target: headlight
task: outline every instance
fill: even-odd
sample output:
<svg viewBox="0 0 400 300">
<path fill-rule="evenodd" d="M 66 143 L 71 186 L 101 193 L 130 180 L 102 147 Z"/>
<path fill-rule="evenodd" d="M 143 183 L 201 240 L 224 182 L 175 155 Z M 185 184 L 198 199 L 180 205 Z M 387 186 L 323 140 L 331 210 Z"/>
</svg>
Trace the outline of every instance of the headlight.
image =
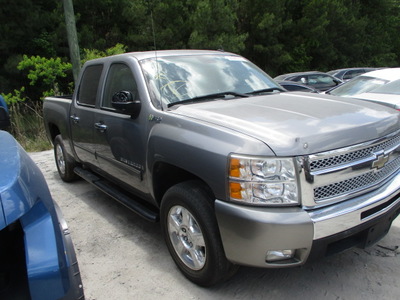
<svg viewBox="0 0 400 300">
<path fill-rule="evenodd" d="M 292 158 L 273 158 L 255 157 L 236 155 L 231 155 L 229 159 L 229 194 L 230 200 L 243 203 L 262 206 L 263 205 L 279 206 L 286 205 L 299 205 L 299 194 L 294 159 Z"/>
</svg>

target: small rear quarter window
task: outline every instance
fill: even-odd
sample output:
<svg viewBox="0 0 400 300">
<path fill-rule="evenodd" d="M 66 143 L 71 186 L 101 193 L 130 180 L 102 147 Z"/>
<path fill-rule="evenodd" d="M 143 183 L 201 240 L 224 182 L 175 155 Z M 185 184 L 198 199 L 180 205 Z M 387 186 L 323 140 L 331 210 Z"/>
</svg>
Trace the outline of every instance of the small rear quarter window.
<svg viewBox="0 0 400 300">
<path fill-rule="evenodd" d="M 77 98 L 77 102 L 84 105 L 95 106 L 96 100 L 101 74 L 103 69 L 103 65 L 99 64 L 100 65 L 93 65 L 86 67 L 81 80 L 78 92 Z"/>
</svg>

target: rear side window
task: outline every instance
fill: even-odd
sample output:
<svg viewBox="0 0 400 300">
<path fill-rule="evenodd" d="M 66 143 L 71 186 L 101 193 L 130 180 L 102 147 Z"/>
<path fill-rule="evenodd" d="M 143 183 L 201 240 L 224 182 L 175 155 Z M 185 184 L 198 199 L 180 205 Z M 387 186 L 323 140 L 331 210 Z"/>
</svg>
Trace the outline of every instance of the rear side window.
<svg viewBox="0 0 400 300">
<path fill-rule="evenodd" d="M 346 73 L 343 77 L 344 80 L 349 80 L 355 77 L 364 73 L 366 72 L 362 69 L 359 70 L 351 70 Z"/>
<path fill-rule="evenodd" d="M 100 79 L 103 67 L 103 65 L 91 65 L 93 66 L 88 66 L 85 70 L 83 74 L 78 93 L 77 98 L 78 103 L 85 105 L 94 106 L 96 102 L 96 98 Z"/>
</svg>

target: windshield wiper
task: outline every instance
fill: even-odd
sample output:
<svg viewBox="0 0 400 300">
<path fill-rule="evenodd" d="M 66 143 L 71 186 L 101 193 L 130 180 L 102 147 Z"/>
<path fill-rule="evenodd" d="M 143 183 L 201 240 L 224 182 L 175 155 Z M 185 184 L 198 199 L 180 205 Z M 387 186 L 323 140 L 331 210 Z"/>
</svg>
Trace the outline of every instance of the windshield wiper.
<svg viewBox="0 0 400 300">
<path fill-rule="evenodd" d="M 287 91 L 282 88 L 278 87 L 273 87 L 269 88 L 258 90 L 252 92 L 246 93 L 250 95 L 265 93 L 276 91 L 281 92 L 285 92 Z"/>
<path fill-rule="evenodd" d="M 166 106 L 169 108 L 175 105 L 188 103 L 192 103 L 196 102 L 200 100 L 207 100 L 219 98 L 225 98 L 226 96 L 243 97 L 249 97 L 249 95 L 247 94 L 239 93 L 231 91 L 227 91 L 227 92 L 216 93 L 200 96 L 183 100 L 171 103 L 170 103 Z"/>
</svg>

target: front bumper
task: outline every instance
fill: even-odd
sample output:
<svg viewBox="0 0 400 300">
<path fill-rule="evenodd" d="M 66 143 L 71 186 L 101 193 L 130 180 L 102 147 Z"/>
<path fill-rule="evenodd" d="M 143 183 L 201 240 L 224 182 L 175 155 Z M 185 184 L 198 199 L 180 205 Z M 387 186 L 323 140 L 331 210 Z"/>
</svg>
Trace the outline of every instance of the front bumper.
<svg viewBox="0 0 400 300">
<path fill-rule="evenodd" d="M 388 232 L 392 222 L 400 212 L 400 173 L 378 189 L 374 191 L 347 201 L 319 209 L 307 211 L 299 207 L 287 208 L 266 208 L 243 206 L 216 200 L 215 205 L 217 219 L 226 256 L 231 262 L 242 265 L 271 268 L 301 265 L 311 259 L 341 251 L 354 246 L 366 247 L 376 242 Z M 295 250 L 294 258 L 290 259 L 268 262 L 266 258 L 268 251 L 288 250 Z"/>
</svg>

